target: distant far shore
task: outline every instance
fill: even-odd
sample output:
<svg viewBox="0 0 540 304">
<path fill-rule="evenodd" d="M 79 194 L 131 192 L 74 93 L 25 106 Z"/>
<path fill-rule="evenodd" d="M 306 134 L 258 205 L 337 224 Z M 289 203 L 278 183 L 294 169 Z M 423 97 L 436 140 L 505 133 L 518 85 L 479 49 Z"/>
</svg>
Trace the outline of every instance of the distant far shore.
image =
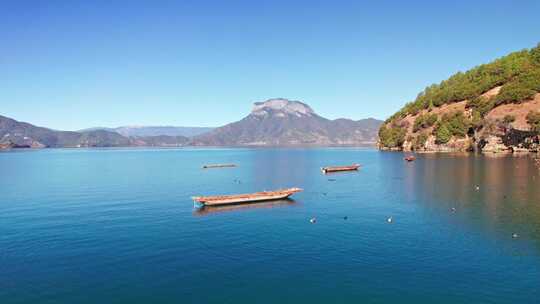
<svg viewBox="0 0 540 304">
<path fill-rule="evenodd" d="M 0 151 L 6 152 L 9 151 L 30 151 L 53 150 L 103 150 L 107 149 L 116 150 L 157 149 L 252 149 L 276 149 L 283 148 L 287 149 L 294 148 L 307 149 L 314 148 L 312 149 L 321 148 L 367 148 L 378 149 L 375 143 L 372 144 L 354 145 L 240 145 L 218 146 L 187 145 L 181 146 L 119 146 L 97 147 L 42 147 L 38 148 L 28 147 L 18 147 L 0 148 Z"/>
</svg>

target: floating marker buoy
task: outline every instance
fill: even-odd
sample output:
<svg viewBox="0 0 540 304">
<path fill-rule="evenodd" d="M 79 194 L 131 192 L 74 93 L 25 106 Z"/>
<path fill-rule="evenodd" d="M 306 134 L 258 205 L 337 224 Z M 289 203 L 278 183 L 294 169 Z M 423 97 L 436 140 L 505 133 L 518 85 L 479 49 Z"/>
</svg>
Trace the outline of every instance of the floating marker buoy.
<svg viewBox="0 0 540 304">
<path fill-rule="evenodd" d="M 316 222 L 316 218 L 311 218 L 310 221 L 310 223 L 315 223 Z"/>
<path fill-rule="evenodd" d="M 476 186 L 476 190 L 479 190 L 481 188 L 478 186 Z"/>
<path fill-rule="evenodd" d="M 388 223 L 392 223 L 393 222 L 393 218 L 391 217 L 390 216 L 387 220 Z"/>
<path fill-rule="evenodd" d="M 512 236 L 512 238 L 518 238 L 519 236 L 519 234 L 515 233 L 513 233 Z"/>
</svg>

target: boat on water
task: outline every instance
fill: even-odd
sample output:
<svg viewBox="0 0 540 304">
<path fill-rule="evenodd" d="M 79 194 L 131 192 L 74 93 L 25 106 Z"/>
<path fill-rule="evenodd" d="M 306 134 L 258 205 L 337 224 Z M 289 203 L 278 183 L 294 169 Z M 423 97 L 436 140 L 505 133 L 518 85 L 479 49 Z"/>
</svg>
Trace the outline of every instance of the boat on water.
<svg viewBox="0 0 540 304">
<path fill-rule="evenodd" d="M 340 172 L 345 171 L 354 171 L 359 169 L 360 165 L 358 164 L 352 164 L 354 165 L 344 166 L 336 166 L 330 167 L 332 166 L 326 167 L 322 167 L 321 170 L 324 173 Z"/>
<path fill-rule="evenodd" d="M 403 159 L 408 162 L 412 162 L 412 161 L 416 160 L 416 157 L 412 155 L 408 155 L 410 156 L 407 156 Z"/>
<path fill-rule="evenodd" d="M 235 204 L 256 202 L 278 200 L 287 198 L 293 194 L 299 192 L 303 191 L 303 189 L 294 187 L 296 188 L 291 188 L 272 191 L 267 191 L 259 192 L 248 194 L 224 195 L 214 196 L 200 196 L 192 197 L 193 201 L 197 204 L 201 206 L 215 206 L 220 205 Z"/>
<path fill-rule="evenodd" d="M 236 167 L 236 164 L 210 164 L 206 165 L 203 165 L 202 169 L 219 168 Z"/>
</svg>

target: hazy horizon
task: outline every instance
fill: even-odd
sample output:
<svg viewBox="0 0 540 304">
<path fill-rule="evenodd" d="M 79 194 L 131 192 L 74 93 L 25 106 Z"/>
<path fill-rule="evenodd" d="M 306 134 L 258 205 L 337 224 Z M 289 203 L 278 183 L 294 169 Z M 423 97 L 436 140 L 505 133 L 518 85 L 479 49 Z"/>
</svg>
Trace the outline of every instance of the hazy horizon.
<svg viewBox="0 0 540 304">
<path fill-rule="evenodd" d="M 492 60 L 510 52 L 533 47 L 540 41 L 536 12 L 540 11 L 540 2 L 523 1 L 518 4 L 501 1 L 434 3 L 421 1 L 402 3 L 384 1 L 376 3 L 341 2 L 313 3 L 309 1 L 260 3 L 238 1 L 225 3 L 204 1 L 175 3 L 91 2 L 56 1 L 31 3 L 13 2 L 0 4 L 0 16 L 3 20 L 0 35 L 4 44 L 0 52 L 0 80 L 4 86 L 0 93 L 1 115 L 57 130 L 77 130 L 94 127 L 114 127 L 130 125 L 161 126 L 217 127 L 242 118 L 251 110 L 252 103 L 276 97 L 283 97 L 307 103 L 320 115 L 330 119 L 347 118 L 356 120 L 372 117 L 383 120 L 395 112 L 427 86 L 440 81 L 455 73 Z"/>
</svg>

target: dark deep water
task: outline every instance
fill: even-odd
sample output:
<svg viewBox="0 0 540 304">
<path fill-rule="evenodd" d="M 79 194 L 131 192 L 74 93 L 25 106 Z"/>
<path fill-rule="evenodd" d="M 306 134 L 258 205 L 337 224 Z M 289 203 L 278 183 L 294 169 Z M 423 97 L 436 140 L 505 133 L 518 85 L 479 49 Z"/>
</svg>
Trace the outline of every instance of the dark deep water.
<svg viewBox="0 0 540 304">
<path fill-rule="evenodd" d="M 105 149 L 20 151 L 0 153 L 0 303 L 403 303 L 537 303 L 540 297 L 540 172 L 530 157 L 493 157 L 469 155 L 418 155 L 417 162 L 403 162 L 403 154 L 361 149 L 185 149 L 141 150 Z M 294 196 L 294 200 L 246 206 L 194 210 L 191 195 L 239 193 L 293 186 L 303 187 L 305 191 Z M 364 166 L 359 172 L 325 175 L 320 172 L 320 166 L 359 163 Z M 201 170 L 202 164 L 237 162 L 238 168 Z M 318 219 L 314 225 L 308 221 L 313 217 Z"/>
</svg>

